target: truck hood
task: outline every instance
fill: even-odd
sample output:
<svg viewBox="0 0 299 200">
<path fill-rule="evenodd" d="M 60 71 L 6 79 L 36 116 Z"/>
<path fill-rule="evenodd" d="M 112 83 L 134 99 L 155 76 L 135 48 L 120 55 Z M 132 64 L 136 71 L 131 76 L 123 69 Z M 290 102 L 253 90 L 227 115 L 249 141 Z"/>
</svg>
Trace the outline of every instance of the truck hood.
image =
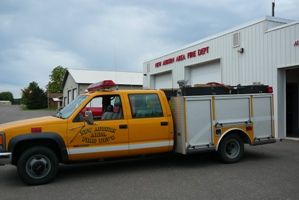
<svg viewBox="0 0 299 200">
<path fill-rule="evenodd" d="M 29 130 L 30 129 L 33 127 L 42 127 L 57 124 L 65 123 L 65 121 L 66 120 L 51 116 L 45 116 L 47 117 L 42 117 L 29 119 L 16 121 L 11 122 L 2 124 L 0 124 L 0 131 L 4 131 L 6 132 L 12 129 L 15 130 L 24 128 Z"/>
</svg>

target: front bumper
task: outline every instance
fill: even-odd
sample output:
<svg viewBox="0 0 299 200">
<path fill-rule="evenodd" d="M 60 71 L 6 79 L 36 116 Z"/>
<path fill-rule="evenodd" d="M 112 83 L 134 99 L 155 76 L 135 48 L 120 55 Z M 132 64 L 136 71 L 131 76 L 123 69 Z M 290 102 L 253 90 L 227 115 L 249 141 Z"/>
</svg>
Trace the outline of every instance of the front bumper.
<svg viewBox="0 0 299 200">
<path fill-rule="evenodd" d="M 10 164 L 12 160 L 12 153 L 10 152 L 0 152 L 0 165 Z"/>
</svg>

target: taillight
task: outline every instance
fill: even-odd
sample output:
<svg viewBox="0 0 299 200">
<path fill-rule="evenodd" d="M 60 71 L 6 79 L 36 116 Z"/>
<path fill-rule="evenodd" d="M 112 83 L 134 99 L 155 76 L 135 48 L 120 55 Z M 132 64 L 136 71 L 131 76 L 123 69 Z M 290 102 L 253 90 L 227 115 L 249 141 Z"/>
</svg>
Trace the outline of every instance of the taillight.
<svg viewBox="0 0 299 200">
<path fill-rule="evenodd" d="M 267 89 L 267 93 L 273 93 L 273 88 L 270 86 L 268 86 Z"/>
</svg>

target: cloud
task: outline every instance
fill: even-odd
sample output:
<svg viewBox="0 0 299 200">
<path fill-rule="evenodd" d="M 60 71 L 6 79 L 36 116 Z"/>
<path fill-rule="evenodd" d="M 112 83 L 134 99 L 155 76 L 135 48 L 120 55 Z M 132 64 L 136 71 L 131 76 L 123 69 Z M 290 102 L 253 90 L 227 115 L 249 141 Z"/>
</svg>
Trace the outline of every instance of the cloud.
<svg viewBox="0 0 299 200">
<path fill-rule="evenodd" d="M 37 38 L 29 38 L 16 43 L 16 45 L 1 52 L 0 55 L 1 60 L 0 61 L 0 78 L 1 82 L 3 82 L 0 86 L 0 90 L 7 90 L 6 86 L 14 86 L 18 87 L 18 90 L 27 86 L 31 81 L 35 81 L 39 83 L 40 87 L 45 87 L 49 80 L 49 75 L 53 68 L 58 65 L 69 66 L 85 66 L 81 58 L 77 55 L 71 52 L 66 51 L 62 48 L 49 41 Z M 14 96 L 20 97 L 19 93 L 15 91 Z"/>
</svg>

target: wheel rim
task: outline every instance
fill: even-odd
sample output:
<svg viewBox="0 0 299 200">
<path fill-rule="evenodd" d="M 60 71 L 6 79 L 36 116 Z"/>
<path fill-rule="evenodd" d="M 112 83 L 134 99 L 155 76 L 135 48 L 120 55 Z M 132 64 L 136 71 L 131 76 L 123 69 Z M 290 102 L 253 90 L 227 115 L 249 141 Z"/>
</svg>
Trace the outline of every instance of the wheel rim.
<svg viewBox="0 0 299 200">
<path fill-rule="evenodd" d="M 51 163 L 50 159 L 47 156 L 39 154 L 38 155 L 34 155 L 29 158 L 26 163 L 26 171 L 28 175 L 32 178 L 37 179 L 41 179 L 45 177 L 50 173 L 51 169 Z"/>
<path fill-rule="evenodd" d="M 230 158 L 230 159 L 234 159 L 235 158 L 239 155 L 240 151 L 240 145 L 238 141 L 234 139 L 232 140 L 230 140 L 226 145 L 225 152 L 226 156 Z"/>
</svg>

